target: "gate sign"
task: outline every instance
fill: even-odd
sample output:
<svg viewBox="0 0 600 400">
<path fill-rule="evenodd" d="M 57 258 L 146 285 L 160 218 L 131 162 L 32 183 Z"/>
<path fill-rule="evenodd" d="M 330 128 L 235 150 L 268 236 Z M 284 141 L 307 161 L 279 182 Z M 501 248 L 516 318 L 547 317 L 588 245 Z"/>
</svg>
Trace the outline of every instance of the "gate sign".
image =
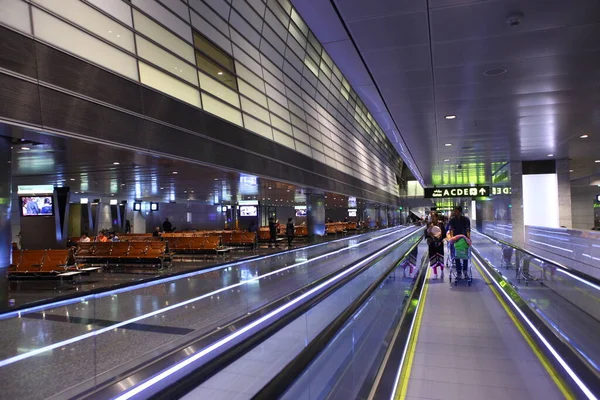
<svg viewBox="0 0 600 400">
<path fill-rule="evenodd" d="M 475 186 L 473 187 L 456 187 L 434 188 L 424 188 L 424 198 L 444 198 L 467 197 L 486 197 L 490 196 L 490 186 Z"/>
</svg>

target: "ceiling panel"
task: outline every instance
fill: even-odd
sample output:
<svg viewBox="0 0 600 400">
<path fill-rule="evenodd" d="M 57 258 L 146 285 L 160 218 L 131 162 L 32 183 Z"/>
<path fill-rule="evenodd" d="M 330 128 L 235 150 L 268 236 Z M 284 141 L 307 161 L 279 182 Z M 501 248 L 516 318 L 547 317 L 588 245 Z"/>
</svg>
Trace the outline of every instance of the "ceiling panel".
<svg viewBox="0 0 600 400">
<path fill-rule="evenodd" d="M 348 21 L 376 16 L 411 12 L 416 11 L 422 11 L 426 9 L 426 0 L 404 0 L 400 1 L 380 0 L 341 0 L 336 2 L 343 18 Z"/>
</svg>

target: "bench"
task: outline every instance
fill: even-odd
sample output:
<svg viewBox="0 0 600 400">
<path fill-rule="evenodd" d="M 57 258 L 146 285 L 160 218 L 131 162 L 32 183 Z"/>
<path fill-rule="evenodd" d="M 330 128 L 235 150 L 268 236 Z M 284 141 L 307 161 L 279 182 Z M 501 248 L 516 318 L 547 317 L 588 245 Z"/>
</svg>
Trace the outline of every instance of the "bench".
<svg viewBox="0 0 600 400">
<path fill-rule="evenodd" d="M 71 279 L 82 274 L 77 268 L 73 261 L 72 253 L 70 249 L 62 250 L 21 250 L 13 254 L 16 263 L 9 269 L 9 278 L 14 279 L 24 279 L 31 278 L 35 279 L 44 278 L 50 278 Z"/>
<path fill-rule="evenodd" d="M 115 242 L 93 243 L 79 243 L 75 255 L 75 259 L 81 270 L 90 271 L 94 269 L 89 266 L 100 264 L 108 267 L 128 265 L 145 266 L 149 265 L 163 268 L 166 264 L 170 265 L 171 257 L 167 250 L 167 243 L 158 241 L 145 241 L 141 242 Z"/>
</svg>

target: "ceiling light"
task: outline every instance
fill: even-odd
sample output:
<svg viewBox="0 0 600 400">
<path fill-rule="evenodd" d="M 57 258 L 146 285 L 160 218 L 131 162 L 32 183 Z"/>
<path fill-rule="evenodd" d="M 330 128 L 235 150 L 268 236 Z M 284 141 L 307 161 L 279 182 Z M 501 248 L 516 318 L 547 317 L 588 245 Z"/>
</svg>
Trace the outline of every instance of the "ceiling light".
<svg viewBox="0 0 600 400">
<path fill-rule="evenodd" d="M 30 148 L 28 147 L 23 147 L 20 149 L 25 150 L 30 150 Z"/>
<path fill-rule="evenodd" d="M 456 117 L 456 115 L 447 115 L 446 114 L 445 119 L 450 120 L 455 119 Z"/>
<path fill-rule="evenodd" d="M 452 143 L 445 143 L 444 146 L 447 147 L 451 147 L 452 145 Z"/>
<path fill-rule="evenodd" d="M 218 71 L 217 74 L 219 75 L 223 75 L 223 72 L 222 71 Z"/>
<path fill-rule="evenodd" d="M 70 178 L 70 181 L 75 181 L 75 179 L 74 178 Z"/>
<path fill-rule="evenodd" d="M 449 159 L 444 159 L 444 162 L 448 162 L 451 160 Z"/>
<path fill-rule="evenodd" d="M 120 163 L 118 162 L 113 162 L 113 165 L 120 165 Z"/>
<path fill-rule="evenodd" d="M 600 160 L 595 160 L 595 163 L 600 163 Z"/>
<path fill-rule="evenodd" d="M 177 174 L 179 173 L 176 171 L 171 172 L 176 175 Z"/>
<path fill-rule="evenodd" d="M 589 135 L 585 134 L 581 135 L 578 137 L 581 139 L 585 139 L 589 137 Z"/>
<path fill-rule="evenodd" d="M 555 154 L 549 154 L 546 156 L 551 157 L 555 156 L 553 155 Z"/>
</svg>

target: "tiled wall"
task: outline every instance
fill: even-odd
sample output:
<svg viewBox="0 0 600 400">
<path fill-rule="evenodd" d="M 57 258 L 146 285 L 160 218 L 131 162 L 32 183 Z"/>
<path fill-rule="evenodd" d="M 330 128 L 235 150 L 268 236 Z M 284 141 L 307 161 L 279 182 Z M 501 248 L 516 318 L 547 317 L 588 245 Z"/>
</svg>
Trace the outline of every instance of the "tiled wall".
<svg viewBox="0 0 600 400">
<path fill-rule="evenodd" d="M 192 105 L 369 183 L 397 196 L 398 190 L 396 178 L 402 163 L 389 141 L 352 88 L 288 0 L 31 0 L 31 5 L 21 0 L 0 0 L 0 24 L 4 24 L 106 69 Z M 222 50 L 222 56 L 216 53 L 212 56 L 219 64 L 208 62 L 200 51 L 199 37 L 198 32 Z M 224 65 L 231 59 L 231 70 Z M 223 71 L 214 69 L 224 66 Z"/>
</svg>

